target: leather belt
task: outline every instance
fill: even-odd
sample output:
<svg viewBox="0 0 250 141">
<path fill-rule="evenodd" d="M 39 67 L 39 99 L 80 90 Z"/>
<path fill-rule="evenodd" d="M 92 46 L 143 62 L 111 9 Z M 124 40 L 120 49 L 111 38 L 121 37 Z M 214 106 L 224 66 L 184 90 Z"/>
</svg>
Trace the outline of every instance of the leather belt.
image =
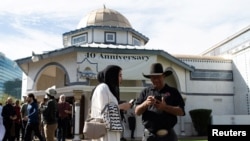
<svg viewBox="0 0 250 141">
<path fill-rule="evenodd" d="M 166 136 L 168 134 L 168 130 L 164 129 L 159 129 L 161 130 L 156 131 L 156 135 L 159 136 Z"/>
</svg>

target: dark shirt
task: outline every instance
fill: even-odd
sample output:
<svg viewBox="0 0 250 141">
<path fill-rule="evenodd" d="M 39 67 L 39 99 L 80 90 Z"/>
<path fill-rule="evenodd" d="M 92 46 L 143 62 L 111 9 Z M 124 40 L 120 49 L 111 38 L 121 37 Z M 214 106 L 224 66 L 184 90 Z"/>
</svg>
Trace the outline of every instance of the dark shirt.
<svg viewBox="0 0 250 141">
<path fill-rule="evenodd" d="M 16 106 L 18 105 L 14 106 L 14 107 L 17 117 L 15 120 L 15 123 L 20 123 L 21 121 L 21 117 L 20 108 L 21 110 L 20 106 Z"/>
<path fill-rule="evenodd" d="M 43 120 L 44 124 L 53 124 L 57 123 L 58 112 L 58 108 L 57 103 L 55 99 L 49 99 L 43 107 L 41 107 L 42 117 L 43 115 Z"/>
<path fill-rule="evenodd" d="M 35 102 L 31 102 L 33 103 L 28 104 L 27 109 L 28 113 L 27 118 L 28 116 L 28 122 L 26 123 L 39 123 L 39 115 L 38 104 Z"/>
<path fill-rule="evenodd" d="M 16 114 L 15 110 L 12 104 L 7 104 L 3 106 L 2 113 L 3 121 L 6 122 L 12 122 L 12 119 L 10 119 L 10 116 L 15 116 Z"/>
<path fill-rule="evenodd" d="M 20 112 L 21 110 L 21 117 L 23 118 L 28 115 L 28 113 L 27 109 L 28 103 L 24 103 L 21 107 Z"/>
<path fill-rule="evenodd" d="M 63 103 L 58 103 L 58 110 L 59 118 L 64 119 L 65 118 L 69 118 L 69 114 L 64 111 L 66 110 L 71 111 L 71 108 L 69 103 L 67 102 L 61 102 Z"/>
<path fill-rule="evenodd" d="M 146 110 L 142 115 L 142 120 L 145 127 L 146 128 L 151 132 L 154 133 L 160 129 L 166 129 L 168 130 L 174 127 L 177 122 L 177 116 L 170 114 L 164 111 L 161 111 L 157 109 L 153 106 L 149 106 Z M 141 93 L 139 97 L 136 102 L 136 105 L 138 105 L 142 103 L 146 100 L 148 96 L 152 95 L 155 96 L 159 96 L 164 97 L 165 102 L 169 105 L 174 106 L 178 106 L 182 108 L 184 112 L 184 105 L 185 107 L 184 101 L 178 90 L 165 84 L 164 88 L 159 91 L 158 91 L 152 86 L 149 87 L 144 89 Z"/>
</svg>

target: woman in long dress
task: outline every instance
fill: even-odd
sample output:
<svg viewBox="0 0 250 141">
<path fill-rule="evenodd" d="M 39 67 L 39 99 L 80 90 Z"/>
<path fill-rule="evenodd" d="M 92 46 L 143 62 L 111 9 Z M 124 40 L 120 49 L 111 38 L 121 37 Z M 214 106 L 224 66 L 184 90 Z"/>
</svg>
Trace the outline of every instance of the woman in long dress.
<svg viewBox="0 0 250 141">
<path fill-rule="evenodd" d="M 98 81 L 101 82 L 94 90 L 92 95 L 91 102 L 91 117 L 102 117 L 101 112 L 101 111 L 105 106 L 107 103 L 112 102 L 116 103 L 121 110 L 127 110 L 131 107 L 131 103 L 123 103 L 118 105 L 118 104 L 120 100 L 119 95 L 120 97 L 119 86 L 120 82 L 121 84 L 122 78 L 122 70 L 119 66 L 113 65 L 109 65 L 102 71 L 98 74 Z M 121 136 L 121 132 L 115 131 L 111 131 L 107 130 L 107 134 L 103 137 L 99 139 L 93 140 L 91 141 L 120 141 Z"/>
</svg>

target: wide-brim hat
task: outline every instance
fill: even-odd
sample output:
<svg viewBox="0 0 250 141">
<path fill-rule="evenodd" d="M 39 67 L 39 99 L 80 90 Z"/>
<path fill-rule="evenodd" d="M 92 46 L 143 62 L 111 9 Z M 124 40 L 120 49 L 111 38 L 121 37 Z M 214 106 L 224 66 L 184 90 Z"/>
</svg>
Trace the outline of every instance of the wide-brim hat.
<svg viewBox="0 0 250 141">
<path fill-rule="evenodd" d="M 49 88 L 45 90 L 45 93 L 50 96 L 54 96 L 54 98 L 57 94 L 57 91 L 53 88 Z"/>
<path fill-rule="evenodd" d="M 143 76 L 147 78 L 150 78 L 151 76 L 164 75 L 165 77 L 171 75 L 172 73 L 173 72 L 169 70 L 163 71 L 163 69 L 162 64 L 158 63 L 153 63 L 151 66 L 150 70 L 150 74 L 144 74 L 143 72 Z"/>
</svg>

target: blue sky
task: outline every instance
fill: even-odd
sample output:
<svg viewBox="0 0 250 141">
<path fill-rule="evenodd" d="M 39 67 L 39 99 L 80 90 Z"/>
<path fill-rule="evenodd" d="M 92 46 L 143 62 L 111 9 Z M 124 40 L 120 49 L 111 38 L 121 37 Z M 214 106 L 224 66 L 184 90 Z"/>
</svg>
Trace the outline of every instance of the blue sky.
<svg viewBox="0 0 250 141">
<path fill-rule="evenodd" d="M 41 53 L 45 51 L 51 51 L 63 47 L 62 42 L 62 34 L 75 29 L 82 18 L 92 11 L 103 7 L 104 3 L 107 9 L 108 8 L 118 11 L 128 19 L 134 29 L 148 37 L 149 41 L 145 48 L 152 49 L 162 49 L 171 54 L 175 54 L 198 55 L 207 49 L 237 32 L 242 29 L 250 25 L 249 0 L 2 0 L 0 7 L 0 52 L 4 53 L 6 57 L 15 60 L 31 56 L 32 50 L 36 53 Z"/>
</svg>

